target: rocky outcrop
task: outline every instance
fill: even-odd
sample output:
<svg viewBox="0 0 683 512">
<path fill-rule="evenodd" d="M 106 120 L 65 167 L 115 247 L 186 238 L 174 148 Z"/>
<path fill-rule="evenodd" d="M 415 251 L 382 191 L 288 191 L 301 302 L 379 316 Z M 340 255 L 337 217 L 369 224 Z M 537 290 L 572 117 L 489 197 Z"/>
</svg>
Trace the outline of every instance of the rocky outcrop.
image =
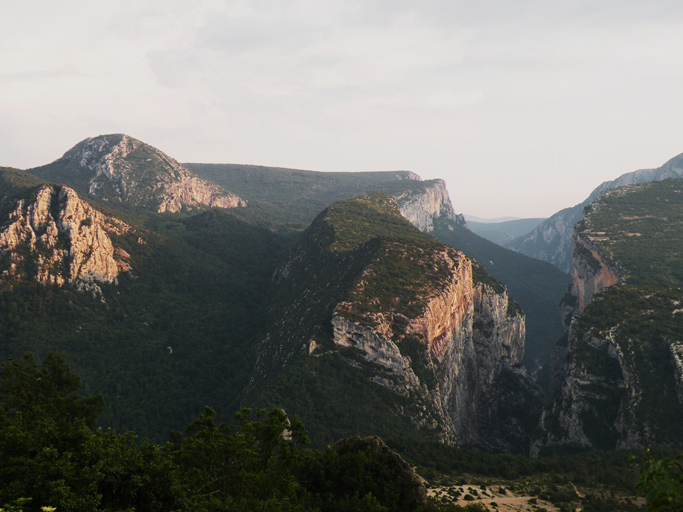
<svg viewBox="0 0 683 512">
<path fill-rule="evenodd" d="M 419 186 L 405 190 L 394 196 L 400 208 L 402 215 L 421 231 L 428 233 L 434 232 L 434 223 L 436 219 L 444 219 L 451 220 L 462 226 L 466 226 L 464 216 L 455 214 L 444 180 L 436 179 L 423 182 L 419 182 Z"/>
<path fill-rule="evenodd" d="M 683 153 L 673 158 L 657 169 L 645 169 L 627 173 L 614 180 L 603 183 L 592 192 L 587 199 L 574 207 L 563 209 L 549 218 L 532 231 L 505 244 L 506 247 L 526 255 L 552 263 L 562 271 L 571 272 L 572 262 L 572 242 L 574 225 L 581 220 L 583 209 L 590 204 L 604 191 L 628 185 L 683 177 Z"/>
<path fill-rule="evenodd" d="M 231 208 L 246 206 L 246 202 L 234 194 L 209 181 L 202 179 L 159 150 L 124 134 L 115 134 L 86 139 L 67 152 L 62 158 L 47 166 L 30 170 L 35 174 L 49 180 L 60 181 L 97 200 L 110 203 L 120 203 L 161 213 L 168 212 L 172 213 L 202 206 L 210 207 Z"/>
<path fill-rule="evenodd" d="M 436 289 L 430 290 L 424 307 L 419 315 L 409 318 L 390 309 L 354 322 L 343 317 L 359 309 L 347 301 L 337 306 L 332 320 L 335 344 L 344 347 L 353 347 L 366 361 L 382 366 L 384 371 L 375 373 L 374 381 L 403 396 L 419 400 L 432 414 L 413 417 L 417 426 L 434 428 L 437 424 L 443 429 L 442 440 L 454 444 L 477 446 L 500 450 L 517 450 L 525 443 L 523 434 L 516 439 L 494 436 L 483 426 L 488 419 L 503 425 L 511 419 L 498 414 L 495 398 L 503 390 L 496 387 L 502 372 L 507 371 L 515 375 L 513 379 L 525 382 L 532 397 L 537 391 L 525 371 L 516 372 L 523 356 L 525 331 L 523 314 L 511 308 L 506 290 L 495 290 L 487 285 L 472 281 L 472 261 L 456 251 L 445 251 L 439 256 L 447 260 L 451 275 Z M 408 345 L 417 339 L 427 357 L 420 363 L 404 345 Z"/>
<path fill-rule="evenodd" d="M 543 413 L 539 435 L 531 452 L 536 454 L 546 447 L 569 446 L 600 449 L 630 448 L 660 444 L 679 446 L 683 417 L 683 350 L 676 334 L 683 328 L 680 305 L 680 283 L 678 275 L 669 269 L 677 268 L 680 246 L 681 200 L 682 180 L 631 186 L 607 190 L 584 211 L 584 219 L 576 225 L 574 236 L 573 267 L 573 284 L 561 307 L 568 330 L 566 346 L 558 346 L 552 371 L 554 398 Z"/>
<path fill-rule="evenodd" d="M 125 233 L 131 228 L 119 220 L 104 215 L 85 202 L 71 188 L 53 185 L 40 187 L 30 198 L 17 201 L 7 220 L 0 229 L 0 255 L 5 264 L 2 273 L 2 278 L 34 279 L 43 284 L 62 285 L 69 282 L 115 282 L 120 272 L 129 268 L 126 252 L 114 248 L 110 235 Z"/>
<path fill-rule="evenodd" d="M 673 342 L 670 347 L 674 371 L 675 384 L 678 397 L 680 403 L 683 404 L 683 342 Z"/>
<path fill-rule="evenodd" d="M 523 311 L 510 299 L 504 286 L 489 278 L 484 282 L 474 280 L 474 262 L 465 255 L 428 237 L 402 219 L 396 201 L 378 194 L 336 204 L 321 214 L 295 245 L 273 276 L 273 326 L 258 348 L 258 357 L 248 394 L 271 385 L 280 375 L 306 371 L 301 368 L 316 368 L 310 387 L 321 385 L 316 376 L 324 367 L 336 375 L 340 371 L 357 392 L 369 398 L 383 396 L 377 413 L 407 421 L 414 430 L 445 442 L 497 450 L 527 452 L 531 429 L 537 424 L 541 403 L 539 390 L 520 365 L 524 349 L 525 327 Z M 339 390 L 313 392 L 337 396 Z M 309 397 L 308 389 L 295 392 Z M 486 275 L 479 266 L 476 275 Z M 369 417 L 358 422 L 377 421 Z M 338 397 L 341 404 L 348 397 Z"/>
<path fill-rule="evenodd" d="M 583 232 L 575 237 L 571 292 L 576 298 L 576 313 L 581 314 L 590 302 L 593 295 L 606 287 L 616 284 L 619 280 L 619 270 L 616 265 L 606 263 L 604 258 L 599 254 L 599 248 L 592 243 L 600 235 Z"/>
<path fill-rule="evenodd" d="M 498 416 L 488 399 L 502 391 L 496 388 L 496 381 L 504 370 L 514 371 L 522 360 L 524 340 L 524 321 L 522 315 L 508 316 L 507 294 L 500 294 L 481 284 L 473 287 L 471 281 L 460 284 L 460 288 L 469 289 L 471 294 L 458 294 L 454 288 L 430 302 L 430 307 L 419 316 L 409 321 L 405 336 L 396 336 L 392 339 L 358 323 L 351 322 L 339 316 L 333 317 L 334 343 L 340 346 L 354 348 L 368 361 L 382 366 L 385 371 L 374 376 L 376 382 L 403 396 L 416 398 L 428 407 L 443 429 L 442 440 L 449 443 L 519 451 L 519 446 L 513 446 L 508 439 L 494 438 L 487 429 L 482 429 L 483 419 Z M 402 345 L 411 334 L 417 334 L 429 356 L 427 367 L 418 370 L 422 377 L 418 377 L 414 368 L 417 362 L 401 352 Z M 434 426 L 427 423 L 429 417 L 417 417 L 413 419 L 419 427 Z M 534 388 L 527 374 L 519 376 Z M 510 419 L 497 417 L 496 421 L 503 423 Z M 434 383 L 433 387 L 429 386 L 430 378 Z"/>
</svg>

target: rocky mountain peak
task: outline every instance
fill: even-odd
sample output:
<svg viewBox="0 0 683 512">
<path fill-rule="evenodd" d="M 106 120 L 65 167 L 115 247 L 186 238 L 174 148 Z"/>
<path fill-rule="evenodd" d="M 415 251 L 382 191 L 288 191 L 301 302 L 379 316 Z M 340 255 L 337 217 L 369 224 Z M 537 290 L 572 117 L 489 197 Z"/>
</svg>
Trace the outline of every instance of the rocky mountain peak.
<svg viewBox="0 0 683 512">
<path fill-rule="evenodd" d="M 437 219 L 450 220 L 466 228 L 466 223 L 463 216 L 455 213 L 448 192 L 445 181 L 441 179 L 436 179 L 425 181 L 416 181 L 415 186 L 394 195 L 403 216 L 422 232 L 431 233 L 434 229 L 434 224 Z"/>
<path fill-rule="evenodd" d="M 246 206 L 246 202 L 234 194 L 209 181 L 200 178 L 163 152 L 125 134 L 110 134 L 86 139 L 67 152 L 62 158 L 46 166 L 30 170 L 34 174 L 48 180 L 61 182 L 96 200 L 111 203 L 121 203 L 159 213 L 168 212 L 172 213 L 202 206 L 228 208 Z"/>
<path fill-rule="evenodd" d="M 104 215 L 78 197 L 74 190 L 64 186 L 46 185 L 35 190 L 29 197 L 17 200 L 0 230 L 0 263 L 3 267 L 0 280 L 11 278 L 24 279 L 34 279 L 43 284 L 61 285 L 76 281 L 83 283 L 102 282 L 115 282 L 119 273 L 130 268 L 127 262 L 128 254 L 116 250 L 111 239 L 111 234 L 121 234 L 131 230 L 128 225 L 118 220 Z"/>
</svg>

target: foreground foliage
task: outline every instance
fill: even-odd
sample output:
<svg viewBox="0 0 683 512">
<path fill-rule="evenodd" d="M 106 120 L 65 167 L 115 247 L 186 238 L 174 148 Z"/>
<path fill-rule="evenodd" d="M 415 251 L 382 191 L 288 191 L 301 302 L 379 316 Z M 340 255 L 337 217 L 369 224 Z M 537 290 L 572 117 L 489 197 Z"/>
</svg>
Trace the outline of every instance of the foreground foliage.
<svg viewBox="0 0 683 512">
<path fill-rule="evenodd" d="M 232 423 L 217 422 L 215 411 L 209 407 L 181 433 L 175 431 L 164 446 L 111 430 L 93 429 L 105 403 L 101 396 L 79 395 L 80 380 L 59 356 L 49 355 L 39 365 L 30 354 L 20 359 L 8 359 L 0 373 L 0 510 L 26 512 L 52 509 L 63 511 L 170 511 L 191 510 L 201 512 L 244 511 L 302 511 L 335 512 L 486 511 L 486 505 L 474 502 L 463 507 L 449 500 L 427 499 L 425 490 L 408 463 L 377 437 L 344 439 L 322 450 L 307 450 L 308 437 L 302 423 L 296 418 L 290 420 L 282 409 L 253 412 L 245 408 L 236 414 Z M 434 470 L 452 472 L 453 477 L 465 473 L 494 476 L 505 479 L 528 475 L 548 475 L 543 487 L 524 489 L 510 480 L 505 485 L 552 502 L 567 510 L 575 496 L 563 497 L 566 487 L 593 479 L 614 490 L 627 487 L 634 468 L 625 466 L 623 453 L 578 455 L 540 459 L 478 453 L 439 445 L 401 440 L 391 443 L 423 467 L 421 471 L 433 482 L 439 480 Z M 681 510 L 683 478 L 679 459 L 655 459 L 647 455 L 641 464 L 638 491 L 647 498 L 648 510 L 663 512 Z M 619 510 L 639 510 L 628 502 L 588 495 L 580 499 L 584 511 L 602 511 L 619 504 Z"/>
<path fill-rule="evenodd" d="M 636 486 L 639 495 L 646 498 L 648 512 L 675 512 L 683 510 L 683 454 L 679 454 L 674 460 L 668 457 L 659 458 L 652 456 L 649 451 L 645 451 L 639 465 L 640 477 Z"/>
</svg>

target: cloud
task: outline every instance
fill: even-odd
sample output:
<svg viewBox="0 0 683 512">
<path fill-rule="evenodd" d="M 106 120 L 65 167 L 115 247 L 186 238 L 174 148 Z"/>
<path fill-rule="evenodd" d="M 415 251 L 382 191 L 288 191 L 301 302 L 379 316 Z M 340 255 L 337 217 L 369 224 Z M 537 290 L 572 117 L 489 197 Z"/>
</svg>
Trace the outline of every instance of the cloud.
<svg viewBox="0 0 683 512">
<path fill-rule="evenodd" d="M 7 139 L 0 141 L 5 165 L 36 166 L 56 156 L 86 136 L 120 130 L 159 146 L 179 159 L 246 162 L 337 170 L 410 168 L 428 177 L 442 177 L 460 186 L 451 195 L 464 202 L 485 195 L 495 205 L 513 205 L 515 187 L 531 194 L 542 186 L 546 214 L 557 206 L 582 201 L 584 190 L 637 167 L 655 166 L 681 150 L 683 105 L 679 102 L 683 55 L 683 3 L 671 0 L 569 0 L 561 2 L 542 0 L 421 0 L 124 0 L 113 2 L 27 0 L 4 5 L 0 25 L 0 116 Z M 491 182 L 500 183 L 500 195 L 496 197 Z M 536 206 L 526 195 L 522 206 Z M 573 198 L 566 194 L 570 187 L 578 187 Z M 38 137 L 51 143 L 36 144 Z"/>
</svg>

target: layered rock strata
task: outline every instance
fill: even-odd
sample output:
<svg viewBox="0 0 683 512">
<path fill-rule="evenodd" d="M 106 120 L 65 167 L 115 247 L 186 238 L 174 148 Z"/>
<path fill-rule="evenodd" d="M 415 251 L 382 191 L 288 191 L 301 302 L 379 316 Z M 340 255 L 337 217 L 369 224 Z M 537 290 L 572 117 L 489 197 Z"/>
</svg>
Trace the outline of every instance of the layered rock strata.
<svg viewBox="0 0 683 512">
<path fill-rule="evenodd" d="M 460 225 L 465 226 L 466 224 L 463 216 L 455 213 L 444 181 L 439 179 L 420 182 L 421 187 L 406 190 L 394 196 L 400 208 L 401 214 L 416 227 L 421 231 L 428 233 L 434 231 L 434 221 L 440 218 L 454 221 Z"/>
<path fill-rule="evenodd" d="M 0 255 L 4 264 L 2 277 L 10 277 L 34 279 L 40 283 L 61 285 L 78 280 L 84 282 L 97 281 L 115 283 L 120 272 L 129 268 L 126 252 L 114 248 L 110 235 L 126 233 L 131 227 L 120 221 L 104 215 L 85 202 L 71 188 L 53 185 L 39 188 L 29 199 L 18 200 L 5 223 L 0 229 Z"/>
<path fill-rule="evenodd" d="M 405 397 L 416 397 L 431 410 L 433 417 L 414 418 L 417 425 L 435 428 L 437 424 L 443 429 L 442 440 L 454 444 L 489 447 L 495 449 L 516 449 L 509 445 L 509 439 L 492 439 L 489 432 L 482 428 L 486 418 L 496 417 L 495 405 L 486 400 L 499 393 L 495 383 L 503 370 L 513 371 L 519 367 L 523 355 L 525 330 L 523 315 L 509 310 L 509 301 L 506 291 L 496 291 L 485 284 L 473 282 L 471 261 L 459 253 L 451 263 L 452 272 L 445 287 L 433 294 L 420 314 L 412 319 L 393 312 L 384 313 L 381 322 L 350 321 L 342 316 L 354 305 L 343 303 L 338 306 L 332 319 L 335 345 L 346 347 L 353 347 L 368 361 L 381 366 L 385 370 L 374 375 L 374 381 Z M 417 362 L 401 347 L 412 338 L 418 340 L 426 353 L 427 368 L 415 369 Z M 526 381 L 530 388 L 535 388 L 523 371 L 516 377 Z M 391 328 L 401 324 L 406 328 L 401 332 Z M 495 421 L 504 422 L 510 419 L 497 417 Z"/>
</svg>

